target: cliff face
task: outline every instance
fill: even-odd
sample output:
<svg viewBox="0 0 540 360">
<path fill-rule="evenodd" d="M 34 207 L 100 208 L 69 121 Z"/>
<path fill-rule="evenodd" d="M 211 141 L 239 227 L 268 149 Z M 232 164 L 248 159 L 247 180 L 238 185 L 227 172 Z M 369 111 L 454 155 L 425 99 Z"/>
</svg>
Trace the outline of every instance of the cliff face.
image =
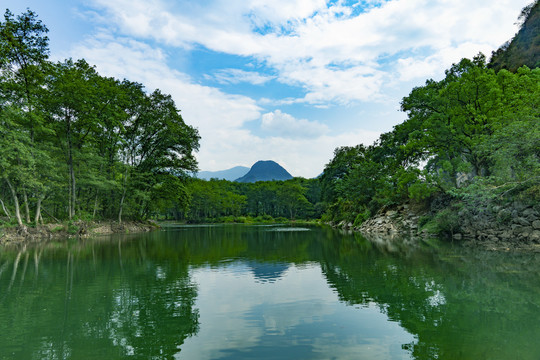
<svg viewBox="0 0 540 360">
<path fill-rule="evenodd" d="M 497 71 L 504 69 L 514 72 L 520 67 L 525 65 L 532 69 L 540 66 L 540 1 L 537 0 L 523 9 L 520 19 L 523 23 L 520 30 L 513 39 L 506 43 L 497 50 L 493 52 L 489 66 Z"/>
</svg>

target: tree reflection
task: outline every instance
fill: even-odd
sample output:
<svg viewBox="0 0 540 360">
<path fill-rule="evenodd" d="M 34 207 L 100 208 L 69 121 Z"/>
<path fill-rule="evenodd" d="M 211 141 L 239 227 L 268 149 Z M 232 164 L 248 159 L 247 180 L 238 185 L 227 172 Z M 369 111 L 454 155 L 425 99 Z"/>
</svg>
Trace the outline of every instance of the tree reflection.
<svg viewBox="0 0 540 360">
<path fill-rule="evenodd" d="M 3 335 L 0 341 L 0 358 L 40 359 L 93 358 L 115 359 L 129 355 L 143 359 L 171 359 L 178 353 L 185 339 L 198 332 L 198 311 L 193 307 L 198 290 L 190 281 L 187 262 L 160 257 L 158 253 L 152 252 L 148 261 L 141 261 L 145 256 L 136 242 L 122 242 L 120 254 L 117 243 L 102 243 L 97 249 L 91 244 L 65 244 L 61 247 L 22 249 L 16 252 L 4 252 L 0 257 L 0 267 L 4 270 L 7 263 L 14 266 L 9 278 L 5 269 L 0 275 L 0 330 Z M 35 267 L 24 265 L 29 257 L 35 259 Z"/>
</svg>

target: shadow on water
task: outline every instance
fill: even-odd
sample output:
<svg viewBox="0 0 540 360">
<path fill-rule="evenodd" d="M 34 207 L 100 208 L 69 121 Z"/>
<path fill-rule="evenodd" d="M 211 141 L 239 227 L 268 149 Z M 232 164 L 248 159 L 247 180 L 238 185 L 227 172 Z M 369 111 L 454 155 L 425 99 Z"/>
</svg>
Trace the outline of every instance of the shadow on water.
<svg viewBox="0 0 540 360">
<path fill-rule="evenodd" d="M 386 239 L 366 239 L 359 235 L 343 233 L 327 228 L 304 228 L 275 231 L 275 227 L 237 226 L 201 226 L 176 228 L 154 233 L 77 242 L 52 243 L 30 248 L 2 249 L 0 260 L 0 358 L 87 358 L 87 354 L 111 359 L 133 355 L 139 358 L 172 359 L 188 337 L 196 336 L 201 326 L 196 301 L 199 292 L 190 274 L 196 269 L 219 269 L 232 264 L 244 264 L 258 282 L 276 284 L 292 266 L 314 265 L 320 267 L 322 274 L 341 302 L 354 307 L 377 307 L 379 311 L 414 336 L 414 341 L 401 345 L 403 351 L 417 359 L 537 359 L 540 352 L 538 320 L 540 316 L 540 257 L 536 254 L 505 253 L 478 251 L 445 245 L 431 246 L 416 246 Z M 254 349 L 242 353 L 245 359 L 255 355 Z M 273 347 L 266 342 L 259 347 L 265 351 Z M 228 354 L 232 358 L 241 354 L 230 350 Z M 258 358 L 271 358 L 260 351 Z"/>
</svg>

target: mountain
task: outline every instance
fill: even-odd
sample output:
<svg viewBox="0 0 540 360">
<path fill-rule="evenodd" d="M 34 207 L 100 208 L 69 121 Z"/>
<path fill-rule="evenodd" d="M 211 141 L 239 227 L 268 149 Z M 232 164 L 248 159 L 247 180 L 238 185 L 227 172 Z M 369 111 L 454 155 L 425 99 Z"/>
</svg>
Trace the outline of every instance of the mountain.
<svg viewBox="0 0 540 360">
<path fill-rule="evenodd" d="M 197 174 L 197 178 L 206 180 L 210 180 L 211 178 L 222 179 L 232 181 L 247 174 L 250 168 L 242 166 L 237 166 L 230 169 L 218 171 L 202 171 Z"/>
<path fill-rule="evenodd" d="M 235 181 L 244 183 L 262 181 L 280 180 L 284 180 L 293 179 L 292 175 L 288 172 L 282 167 L 274 161 L 257 161 L 251 168 L 248 173 L 241 177 L 235 180 Z"/>
<path fill-rule="evenodd" d="M 489 66 L 497 71 L 502 69 L 506 69 L 510 71 L 515 72 L 519 67 L 526 65 L 532 69 L 540 66 L 540 1 L 536 0 L 531 4 L 523 9 L 518 20 L 523 22 L 519 31 L 512 40 L 501 46 L 498 50 L 493 52 Z"/>
</svg>

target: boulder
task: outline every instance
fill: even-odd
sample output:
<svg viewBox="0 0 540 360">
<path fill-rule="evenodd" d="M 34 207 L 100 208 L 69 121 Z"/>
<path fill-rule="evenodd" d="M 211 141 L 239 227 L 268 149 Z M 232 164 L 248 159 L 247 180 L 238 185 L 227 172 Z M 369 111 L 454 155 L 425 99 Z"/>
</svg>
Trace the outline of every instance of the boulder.
<svg viewBox="0 0 540 360">
<path fill-rule="evenodd" d="M 528 220 L 522 217 L 518 217 L 514 219 L 514 223 L 524 226 L 530 226 L 531 224 Z"/>
<path fill-rule="evenodd" d="M 535 242 L 540 242 L 540 230 L 533 230 L 529 235 L 529 240 Z"/>
</svg>

